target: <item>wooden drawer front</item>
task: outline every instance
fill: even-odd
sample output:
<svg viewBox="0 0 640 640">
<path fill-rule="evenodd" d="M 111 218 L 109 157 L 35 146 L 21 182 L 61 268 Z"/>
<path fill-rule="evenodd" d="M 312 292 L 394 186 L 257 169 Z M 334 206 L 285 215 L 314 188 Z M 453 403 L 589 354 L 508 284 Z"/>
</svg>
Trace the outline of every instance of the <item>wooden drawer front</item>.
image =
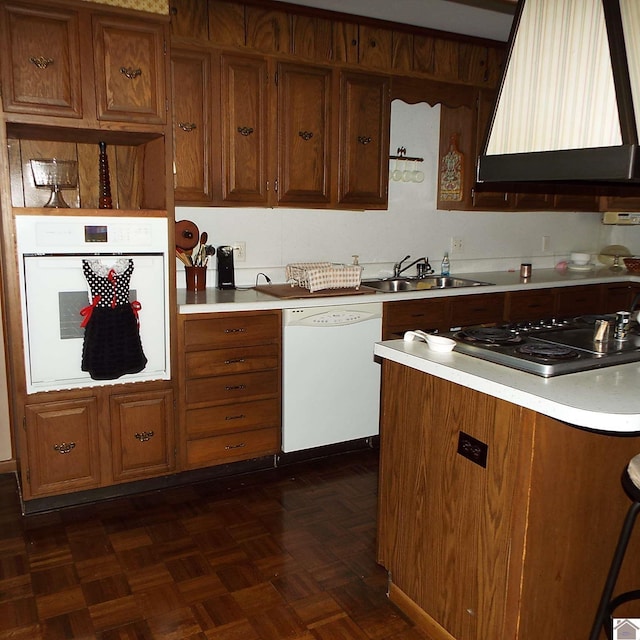
<svg viewBox="0 0 640 640">
<path fill-rule="evenodd" d="M 479 294 L 452 298 L 451 303 L 451 326 L 467 326 L 487 323 L 499 323 L 503 320 L 504 310 L 505 295 L 501 293 L 494 294 Z"/>
<path fill-rule="evenodd" d="M 390 333 L 401 332 L 417 328 L 423 330 L 444 329 L 448 328 L 449 308 L 449 298 L 434 300 L 417 300 L 413 301 L 384 303 L 383 322 L 385 330 L 385 339 L 388 339 Z"/>
<path fill-rule="evenodd" d="M 280 446 L 280 428 L 270 428 L 223 435 L 187 442 L 187 464 L 189 468 L 209 466 L 216 464 L 220 464 L 278 453 Z"/>
<path fill-rule="evenodd" d="M 186 414 L 186 431 L 189 439 L 196 439 L 211 436 L 217 433 L 244 431 L 257 428 L 271 427 L 276 428 L 280 427 L 281 422 L 280 413 L 280 403 L 277 398 L 266 400 L 188 410 Z"/>
<path fill-rule="evenodd" d="M 231 376 L 223 376 L 191 380 L 186 382 L 186 404 L 208 403 L 208 404 L 240 401 L 244 400 L 264 398 L 278 394 L 279 388 L 279 371 L 269 371 Z"/>
<path fill-rule="evenodd" d="M 185 348 L 190 351 L 201 348 L 208 347 L 221 348 L 233 346 L 257 344 L 279 340 L 281 330 L 280 321 L 280 313 L 276 314 L 260 315 L 237 314 L 230 316 L 197 320 L 190 320 L 185 323 Z"/>
<path fill-rule="evenodd" d="M 602 306 L 602 295 L 603 289 L 598 285 L 586 285 L 584 286 L 575 286 L 556 289 L 556 315 L 559 317 L 574 317 L 580 315 L 587 314 L 600 313 Z"/>
<path fill-rule="evenodd" d="M 506 320 L 511 321 L 531 320 L 540 319 L 553 316 L 555 308 L 555 297 L 553 289 L 545 290 L 512 292 L 507 295 L 506 314 Z"/>
<path fill-rule="evenodd" d="M 249 347 L 240 347 L 225 349 L 192 352 L 185 354 L 186 368 L 186 378 L 192 378 L 232 374 L 272 369 L 278 368 L 280 359 L 280 348 L 278 344 L 269 344 Z"/>
</svg>

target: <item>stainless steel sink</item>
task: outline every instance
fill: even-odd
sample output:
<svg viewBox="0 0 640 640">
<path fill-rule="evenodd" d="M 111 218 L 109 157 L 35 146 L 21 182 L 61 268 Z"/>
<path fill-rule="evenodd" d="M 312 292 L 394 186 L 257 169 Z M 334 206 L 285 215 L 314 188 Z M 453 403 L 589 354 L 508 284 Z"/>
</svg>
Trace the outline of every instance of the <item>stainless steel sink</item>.
<svg viewBox="0 0 640 640">
<path fill-rule="evenodd" d="M 429 276 L 422 278 L 395 278 L 372 280 L 364 280 L 362 284 L 382 292 L 408 292 L 424 290 L 484 286 L 490 285 L 492 283 L 448 276 Z"/>
</svg>

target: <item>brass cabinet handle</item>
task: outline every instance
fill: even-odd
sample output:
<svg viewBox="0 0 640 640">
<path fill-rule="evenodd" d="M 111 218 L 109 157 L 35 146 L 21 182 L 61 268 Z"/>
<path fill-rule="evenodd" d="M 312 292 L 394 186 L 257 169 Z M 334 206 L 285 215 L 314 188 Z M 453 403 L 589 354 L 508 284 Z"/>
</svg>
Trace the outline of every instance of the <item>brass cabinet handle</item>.
<svg viewBox="0 0 640 640">
<path fill-rule="evenodd" d="M 239 419 L 242 419 L 246 417 L 245 414 L 236 414 L 238 415 L 226 416 L 225 415 L 225 420 L 227 421 Z"/>
<path fill-rule="evenodd" d="M 134 434 L 134 437 L 141 442 L 145 442 L 150 440 L 155 435 L 153 430 L 149 431 L 138 432 Z"/>
<path fill-rule="evenodd" d="M 68 443 L 64 442 L 62 443 L 53 445 L 54 450 L 61 454 L 66 454 L 73 450 L 76 446 L 76 442 L 72 442 Z"/>
<path fill-rule="evenodd" d="M 182 122 L 178 124 L 179 128 L 186 132 L 190 132 L 196 129 L 197 125 L 194 123 L 188 123 Z"/>
<path fill-rule="evenodd" d="M 367 145 L 372 142 L 372 138 L 368 136 L 358 136 L 357 138 L 358 142 L 364 145 Z"/>
<path fill-rule="evenodd" d="M 142 75 L 142 71 L 140 68 L 134 69 L 130 67 L 124 67 L 124 66 L 120 68 L 120 73 L 129 79 L 134 79 Z"/>
<path fill-rule="evenodd" d="M 33 56 L 29 58 L 29 61 L 39 69 L 46 69 L 50 65 L 54 63 L 54 60 L 50 58 L 42 56 L 37 57 Z"/>
<path fill-rule="evenodd" d="M 313 136 L 313 133 L 308 131 L 299 131 L 298 135 L 304 140 L 306 141 L 310 140 Z"/>
<path fill-rule="evenodd" d="M 240 448 L 242 448 L 246 446 L 246 443 L 242 442 L 237 444 L 231 445 L 227 445 L 225 446 L 225 450 L 230 450 Z"/>
<path fill-rule="evenodd" d="M 248 136 L 252 134 L 254 130 L 250 127 L 246 127 L 242 126 L 243 127 L 238 127 L 237 130 L 240 134 L 244 136 Z"/>
<path fill-rule="evenodd" d="M 229 385 L 225 386 L 225 390 L 229 391 L 242 390 L 246 389 L 246 385 L 244 384 L 240 384 L 238 385 Z"/>
</svg>

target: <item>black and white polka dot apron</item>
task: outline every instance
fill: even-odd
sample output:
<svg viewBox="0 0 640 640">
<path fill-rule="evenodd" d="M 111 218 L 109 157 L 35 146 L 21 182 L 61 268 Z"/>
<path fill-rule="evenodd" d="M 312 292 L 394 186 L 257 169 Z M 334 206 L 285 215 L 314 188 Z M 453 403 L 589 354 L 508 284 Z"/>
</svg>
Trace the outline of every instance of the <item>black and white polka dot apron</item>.
<svg viewBox="0 0 640 640">
<path fill-rule="evenodd" d="M 84 318 L 81 324 L 85 329 L 82 359 L 82 370 L 88 372 L 94 380 L 106 380 L 119 378 L 123 375 L 136 373 L 144 369 L 148 360 L 144 354 L 140 338 L 138 317 L 139 303 L 129 301 L 130 280 L 134 269 L 133 259 L 120 259 L 111 265 L 105 265 L 100 260 L 86 259 L 83 261 L 83 271 L 89 286 L 91 304 L 80 311 Z"/>
</svg>

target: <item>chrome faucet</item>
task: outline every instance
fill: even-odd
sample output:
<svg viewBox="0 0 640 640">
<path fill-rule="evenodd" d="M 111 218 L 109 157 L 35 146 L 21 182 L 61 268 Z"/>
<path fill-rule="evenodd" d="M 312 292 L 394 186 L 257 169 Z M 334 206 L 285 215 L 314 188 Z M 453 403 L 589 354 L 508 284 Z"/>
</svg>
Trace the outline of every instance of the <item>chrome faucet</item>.
<svg viewBox="0 0 640 640">
<path fill-rule="evenodd" d="M 423 277 L 434 272 L 430 265 L 427 257 L 422 257 L 415 260 L 409 264 L 403 267 L 402 264 L 411 257 L 409 254 L 397 263 L 394 264 L 394 278 L 399 277 L 404 272 L 413 266 L 418 264 L 418 277 Z"/>
</svg>

